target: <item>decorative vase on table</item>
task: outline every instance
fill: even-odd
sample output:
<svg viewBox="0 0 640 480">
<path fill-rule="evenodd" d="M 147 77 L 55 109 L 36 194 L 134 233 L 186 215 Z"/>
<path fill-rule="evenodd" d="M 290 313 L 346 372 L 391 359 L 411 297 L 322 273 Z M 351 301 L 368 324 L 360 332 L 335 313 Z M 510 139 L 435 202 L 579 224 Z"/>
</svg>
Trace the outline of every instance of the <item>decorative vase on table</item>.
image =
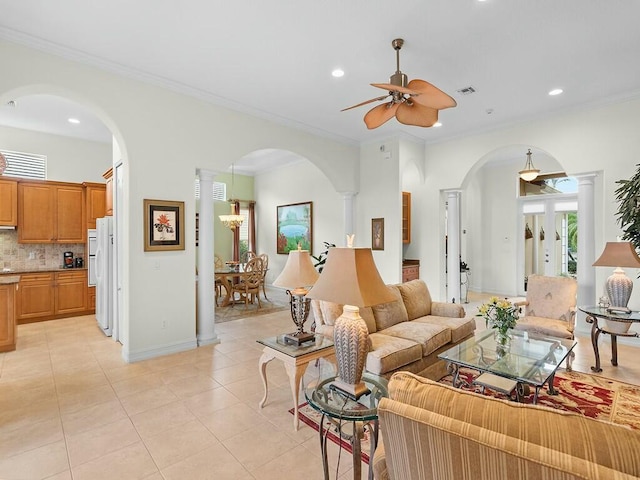
<svg viewBox="0 0 640 480">
<path fill-rule="evenodd" d="M 510 352 L 512 338 L 510 329 L 504 330 L 496 328 L 494 332 L 494 337 L 496 344 L 496 353 L 499 359 Z"/>
<path fill-rule="evenodd" d="M 507 300 L 501 300 L 497 297 L 491 297 L 489 301 L 481 305 L 478 310 L 478 316 L 485 318 L 487 329 L 494 329 L 494 337 L 496 344 L 496 353 L 499 358 L 510 352 L 511 342 L 511 331 L 516 325 L 517 320 L 519 317 L 520 309 Z"/>
</svg>

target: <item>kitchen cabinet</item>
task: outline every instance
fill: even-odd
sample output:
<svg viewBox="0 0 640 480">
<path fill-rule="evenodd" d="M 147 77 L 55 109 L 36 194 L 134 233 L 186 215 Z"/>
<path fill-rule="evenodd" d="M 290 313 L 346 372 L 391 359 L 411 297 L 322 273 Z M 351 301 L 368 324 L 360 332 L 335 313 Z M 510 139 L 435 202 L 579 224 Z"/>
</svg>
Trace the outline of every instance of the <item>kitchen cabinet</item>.
<svg viewBox="0 0 640 480">
<path fill-rule="evenodd" d="M 96 219 L 104 217 L 106 214 L 106 184 L 85 182 L 84 185 L 85 189 L 87 229 L 96 229 Z"/>
<path fill-rule="evenodd" d="M 68 184 L 56 182 L 20 182 L 18 186 L 18 243 L 84 243 L 86 239 L 86 208 L 84 198 L 84 186 L 77 184 Z"/>
<path fill-rule="evenodd" d="M 87 289 L 87 309 L 92 312 L 90 313 L 95 313 L 96 303 L 96 287 L 94 286 L 88 286 Z"/>
<path fill-rule="evenodd" d="M 0 179 L 0 226 L 17 226 L 17 182 L 13 180 Z"/>
<path fill-rule="evenodd" d="M 407 192 L 402 192 L 402 240 L 404 244 L 410 243 L 411 239 L 411 193 Z"/>
<path fill-rule="evenodd" d="M 27 273 L 21 274 L 16 305 L 17 309 L 17 320 L 19 324 L 65 317 L 89 313 L 88 302 L 87 269 L 70 269 L 52 272 Z"/>
<path fill-rule="evenodd" d="M 11 278 L 4 278 L 0 285 L 0 352 L 3 352 L 15 350 L 16 345 L 15 310 L 15 292 L 18 286 L 18 276 Z"/>
<path fill-rule="evenodd" d="M 54 283 L 54 273 L 50 272 L 43 272 L 41 273 L 29 273 L 21 274 L 19 285 L 17 303 L 17 317 L 18 323 L 26 323 L 42 317 L 50 317 L 54 315 L 55 306 Z"/>
<path fill-rule="evenodd" d="M 113 169 L 111 168 L 104 173 L 103 174 L 103 179 L 104 177 L 106 182 L 105 203 L 105 216 L 113 216 Z"/>
</svg>

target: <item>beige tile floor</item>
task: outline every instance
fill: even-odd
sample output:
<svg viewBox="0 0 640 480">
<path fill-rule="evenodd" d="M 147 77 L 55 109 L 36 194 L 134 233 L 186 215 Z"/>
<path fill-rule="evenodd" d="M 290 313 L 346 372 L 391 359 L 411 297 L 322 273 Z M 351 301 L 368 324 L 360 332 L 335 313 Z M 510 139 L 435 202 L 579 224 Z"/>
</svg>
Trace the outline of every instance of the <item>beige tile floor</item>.
<svg viewBox="0 0 640 480">
<path fill-rule="evenodd" d="M 292 324 L 287 311 L 221 323 L 216 327 L 222 343 L 134 364 L 126 364 L 121 358 L 119 346 L 100 332 L 92 315 L 26 325 L 18 327 L 18 349 L 0 356 L 0 479 L 196 479 L 322 479 L 322 471 L 317 432 L 302 424 L 300 431 L 294 431 L 288 410 L 292 405 L 287 376 L 281 363 L 275 360 L 268 365 L 269 398 L 264 409 L 257 408 L 264 391 L 256 366 L 262 350 L 256 339 L 291 330 Z M 603 376 L 640 384 L 640 348 L 621 344 L 619 350 L 619 367 L 608 364 L 608 344 L 603 350 Z M 333 478 L 347 479 L 353 476 L 350 456 L 343 452 L 338 463 L 338 449 L 332 444 L 329 454 Z M 587 373 L 594 361 L 589 337 L 580 337 L 574 368 Z M 305 383 L 331 371 L 329 364 L 308 367 Z M 469 314 L 474 314 L 477 303 L 465 305 Z"/>
</svg>

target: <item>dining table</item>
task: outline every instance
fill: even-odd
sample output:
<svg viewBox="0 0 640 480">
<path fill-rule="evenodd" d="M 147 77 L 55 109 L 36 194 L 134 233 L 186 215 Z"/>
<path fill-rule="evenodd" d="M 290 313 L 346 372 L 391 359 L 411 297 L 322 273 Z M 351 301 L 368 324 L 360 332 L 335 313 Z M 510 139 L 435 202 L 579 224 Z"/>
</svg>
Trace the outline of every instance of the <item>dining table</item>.
<svg viewBox="0 0 640 480">
<path fill-rule="evenodd" d="M 232 301 L 231 294 L 232 296 L 232 288 L 233 284 L 239 282 L 243 277 L 249 273 L 244 271 L 244 264 L 239 264 L 238 268 L 226 267 L 222 269 L 217 269 L 214 271 L 215 279 L 220 281 L 225 290 L 225 296 L 222 301 L 220 306 L 228 306 Z"/>
</svg>

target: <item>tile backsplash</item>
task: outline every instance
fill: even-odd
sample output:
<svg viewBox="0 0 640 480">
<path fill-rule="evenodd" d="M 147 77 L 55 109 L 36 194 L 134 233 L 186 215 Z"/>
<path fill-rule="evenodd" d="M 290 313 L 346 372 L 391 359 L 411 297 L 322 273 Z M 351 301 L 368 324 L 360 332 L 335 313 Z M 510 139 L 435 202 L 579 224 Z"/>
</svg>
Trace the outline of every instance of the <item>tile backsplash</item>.
<svg viewBox="0 0 640 480">
<path fill-rule="evenodd" d="M 18 235 L 17 230 L 0 230 L 0 267 L 3 269 L 9 269 L 17 271 L 24 271 L 62 268 L 63 264 L 63 253 L 71 250 L 74 254 L 74 258 L 80 257 L 85 259 L 85 244 L 22 244 L 18 243 Z"/>
</svg>

